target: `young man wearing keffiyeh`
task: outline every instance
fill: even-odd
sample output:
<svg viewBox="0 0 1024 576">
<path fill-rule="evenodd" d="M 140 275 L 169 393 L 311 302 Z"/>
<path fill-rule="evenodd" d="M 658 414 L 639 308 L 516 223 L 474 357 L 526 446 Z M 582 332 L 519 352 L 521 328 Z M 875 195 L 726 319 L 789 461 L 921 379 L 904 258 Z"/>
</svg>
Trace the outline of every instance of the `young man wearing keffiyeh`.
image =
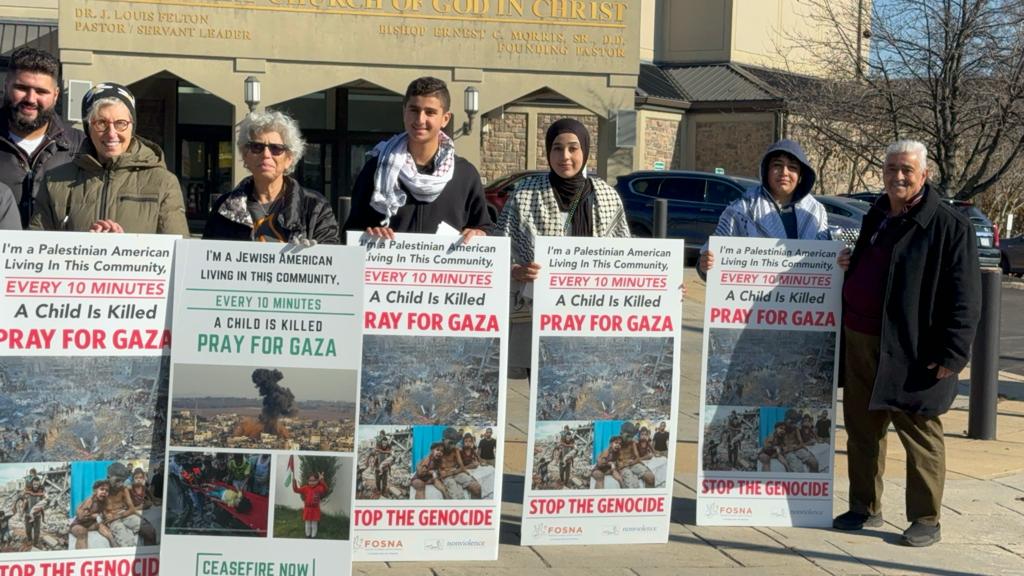
<svg viewBox="0 0 1024 576">
<path fill-rule="evenodd" d="M 352 210 L 345 226 L 345 230 L 363 230 L 370 235 L 392 239 L 395 232 L 443 233 L 447 230 L 459 231 L 465 240 L 477 235 L 483 235 L 491 223 L 479 174 L 473 165 L 455 154 L 453 141 L 443 130 L 451 120 L 449 91 L 442 79 L 423 77 L 413 81 L 407 89 L 403 103 L 405 131 L 377 145 L 358 176 L 352 191 Z"/>
</svg>

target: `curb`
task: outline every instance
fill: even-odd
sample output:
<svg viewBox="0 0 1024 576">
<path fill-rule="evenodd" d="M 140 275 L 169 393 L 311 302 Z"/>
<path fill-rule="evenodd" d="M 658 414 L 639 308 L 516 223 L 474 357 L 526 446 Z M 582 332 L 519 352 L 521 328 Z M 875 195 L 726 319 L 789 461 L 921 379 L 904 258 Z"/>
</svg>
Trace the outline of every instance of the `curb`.
<svg viewBox="0 0 1024 576">
<path fill-rule="evenodd" d="M 1024 279 L 1019 278 L 1007 277 L 1005 275 L 1001 283 L 1001 287 L 1004 289 L 1019 290 L 1024 290 Z"/>
</svg>

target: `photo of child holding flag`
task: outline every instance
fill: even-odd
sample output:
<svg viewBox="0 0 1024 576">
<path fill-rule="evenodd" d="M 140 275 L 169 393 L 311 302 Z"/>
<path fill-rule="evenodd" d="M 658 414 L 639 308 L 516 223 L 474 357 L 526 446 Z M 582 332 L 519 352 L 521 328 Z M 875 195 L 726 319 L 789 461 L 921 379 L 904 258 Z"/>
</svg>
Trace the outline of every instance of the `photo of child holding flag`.
<svg viewBox="0 0 1024 576">
<path fill-rule="evenodd" d="M 283 481 L 275 492 L 274 538 L 299 538 L 329 540 L 347 540 L 349 536 L 351 511 L 343 498 L 331 496 L 351 491 L 351 458 L 323 456 L 290 455 L 286 458 L 276 458 L 278 469 L 277 477 Z"/>
</svg>

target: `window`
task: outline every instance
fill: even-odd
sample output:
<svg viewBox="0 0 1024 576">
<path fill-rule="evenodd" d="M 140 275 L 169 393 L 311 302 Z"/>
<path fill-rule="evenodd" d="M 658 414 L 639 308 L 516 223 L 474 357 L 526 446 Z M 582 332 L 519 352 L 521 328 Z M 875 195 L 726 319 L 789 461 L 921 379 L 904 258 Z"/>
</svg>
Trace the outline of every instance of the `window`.
<svg viewBox="0 0 1024 576">
<path fill-rule="evenodd" d="M 668 178 L 661 185 L 658 196 L 670 200 L 697 202 L 704 202 L 705 181 L 700 179 L 688 178 Z"/>
<path fill-rule="evenodd" d="M 736 187 L 726 182 L 712 180 L 707 182 L 707 202 L 720 205 L 728 205 L 741 196 L 742 191 Z"/>
<path fill-rule="evenodd" d="M 658 186 L 661 181 L 659 178 L 644 178 L 642 179 L 637 179 L 630 182 L 630 186 L 633 192 L 647 196 L 657 196 L 658 190 Z"/>
</svg>

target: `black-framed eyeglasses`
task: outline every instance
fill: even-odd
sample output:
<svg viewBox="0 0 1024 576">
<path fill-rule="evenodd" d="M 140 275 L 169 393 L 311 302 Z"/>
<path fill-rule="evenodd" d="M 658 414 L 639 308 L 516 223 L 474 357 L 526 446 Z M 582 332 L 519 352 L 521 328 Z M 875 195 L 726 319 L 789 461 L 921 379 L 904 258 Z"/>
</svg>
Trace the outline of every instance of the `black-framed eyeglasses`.
<svg viewBox="0 0 1024 576">
<path fill-rule="evenodd" d="M 281 144 L 250 141 L 246 145 L 246 149 L 251 153 L 257 155 L 262 155 L 265 149 L 269 149 L 272 156 L 279 156 L 291 150 L 285 145 Z"/>
<path fill-rule="evenodd" d="M 130 120 L 119 119 L 112 122 L 100 119 L 90 122 L 91 127 L 98 132 L 103 133 L 108 132 L 112 127 L 117 133 L 125 132 L 131 124 Z"/>
</svg>

